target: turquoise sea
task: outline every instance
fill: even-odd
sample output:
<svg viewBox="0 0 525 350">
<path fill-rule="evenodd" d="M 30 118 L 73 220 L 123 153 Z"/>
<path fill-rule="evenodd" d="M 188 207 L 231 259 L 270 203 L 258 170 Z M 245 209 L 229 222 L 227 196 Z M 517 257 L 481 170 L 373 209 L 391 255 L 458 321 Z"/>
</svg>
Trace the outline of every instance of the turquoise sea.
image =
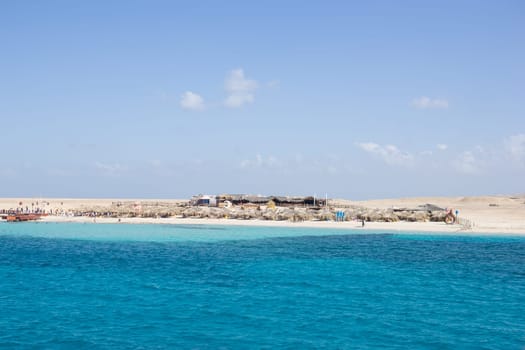
<svg viewBox="0 0 525 350">
<path fill-rule="evenodd" d="M 0 348 L 117 349 L 479 349 L 523 349 L 525 345 L 525 237 L 422 235 L 325 229 L 107 224 L 0 223 Z"/>
</svg>

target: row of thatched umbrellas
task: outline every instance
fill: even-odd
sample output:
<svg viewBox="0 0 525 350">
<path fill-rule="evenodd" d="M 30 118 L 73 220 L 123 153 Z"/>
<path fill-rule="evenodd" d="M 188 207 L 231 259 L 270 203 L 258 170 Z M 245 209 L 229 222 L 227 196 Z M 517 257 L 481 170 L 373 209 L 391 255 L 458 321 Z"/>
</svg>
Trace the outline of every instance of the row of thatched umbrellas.
<svg viewBox="0 0 525 350">
<path fill-rule="evenodd" d="M 265 206 L 253 207 L 234 206 L 230 208 L 207 207 L 191 206 L 185 203 L 153 202 L 118 202 L 108 206 L 84 206 L 72 211 L 72 215 L 81 216 L 134 217 L 159 217 L 163 218 L 170 217 L 201 218 L 225 218 L 247 220 L 256 219 L 284 221 L 336 220 L 336 211 L 344 212 L 344 220 L 389 221 L 443 221 L 445 212 L 437 210 L 410 210 L 398 211 L 364 208 L 366 207 L 353 206 L 342 208 L 330 208 L 326 207 L 313 209 L 301 207 L 281 207 L 273 208 Z"/>
</svg>

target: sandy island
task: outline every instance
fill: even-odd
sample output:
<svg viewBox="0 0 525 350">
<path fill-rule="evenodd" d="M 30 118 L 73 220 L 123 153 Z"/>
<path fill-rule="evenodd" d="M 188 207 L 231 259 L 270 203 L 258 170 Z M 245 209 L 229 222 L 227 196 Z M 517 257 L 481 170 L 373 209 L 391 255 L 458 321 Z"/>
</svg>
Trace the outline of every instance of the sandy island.
<svg viewBox="0 0 525 350">
<path fill-rule="evenodd" d="M 356 221 L 337 222 L 331 221 L 306 221 L 300 222 L 257 220 L 178 218 L 179 217 L 163 218 L 96 218 L 96 223 L 119 223 L 164 224 L 231 225 L 281 227 L 301 227 L 351 229 L 392 232 L 401 231 L 428 233 L 464 234 L 469 232 L 476 233 L 511 235 L 525 235 L 525 195 L 510 196 L 449 197 L 426 197 L 357 201 L 339 199 L 331 200 L 334 206 L 343 205 L 355 205 L 371 208 L 387 209 L 392 208 L 415 207 L 419 205 L 430 203 L 442 207 L 452 207 L 458 209 L 461 217 L 466 218 L 473 223 L 473 227 L 468 229 L 459 225 L 447 225 L 441 222 L 367 222 L 364 228 Z M 108 206 L 117 201 L 133 201 L 129 199 L 122 200 L 116 199 L 84 199 L 6 198 L 0 200 L 0 209 L 7 209 L 15 207 L 21 202 L 25 205 L 34 205 L 38 202 L 47 202 L 49 207 L 59 207 L 67 210 L 84 206 Z M 94 218 L 86 217 L 56 216 L 46 216 L 41 221 L 50 222 L 81 222 L 92 223 Z M 164 202 L 181 203 L 185 200 L 158 200 Z"/>
</svg>

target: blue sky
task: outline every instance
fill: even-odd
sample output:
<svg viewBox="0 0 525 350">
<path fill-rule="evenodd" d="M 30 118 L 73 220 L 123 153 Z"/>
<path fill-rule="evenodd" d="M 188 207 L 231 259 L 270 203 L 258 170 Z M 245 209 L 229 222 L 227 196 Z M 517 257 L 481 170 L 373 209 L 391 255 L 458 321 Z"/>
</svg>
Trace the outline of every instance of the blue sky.
<svg viewBox="0 0 525 350">
<path fill-rule="evenodd" d="M 521 1 L 265 1 L 258 2 L 232 1 L 10 1 L 0 3 L 0 108 L 2 160 L 0 164 L 0 197 L 79 197 L 180 198 L 199 193 L 313 194 L 356 199 L 432 195 L 474 195 L 525 192 L 525 3 Z"/>
</svg>

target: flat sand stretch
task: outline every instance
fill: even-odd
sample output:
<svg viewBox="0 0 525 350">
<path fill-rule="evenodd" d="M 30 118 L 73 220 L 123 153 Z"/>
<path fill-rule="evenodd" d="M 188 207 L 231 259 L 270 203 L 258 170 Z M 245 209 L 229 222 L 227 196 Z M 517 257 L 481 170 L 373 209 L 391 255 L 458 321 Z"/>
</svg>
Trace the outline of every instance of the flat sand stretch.
<svg viewBox="0 0 525 350">
<path fill-rule="evenodd" d="M 360 201 L 340 200 L 330 200 L 334 207 L 342 205 L 358 205 L 363 207 L 384 209 L 393 208 L 414 208 L 420 205 L 429 203 L 442 207 L 451 207 L 459 210 L 459 216 L 472 221 L 474 225 L 471 230 L 466 230 L 458 225 L 449 225 L 439 222 L 366 222 L 364 230 L 393 231 L 430 232 L 452 233 L 467 232 L 498 234 L 512 234 L 525 235 L 525 195 L 511 196 L 453 197 L 427 197 L 392 199 Z M 293 227 L 363 229 L 357 221 L 341 222 L 313 221 L 298 222 L 253 220 L 171 218 L 122 218 L 120 222 L 125 223 L 197 224 L 220 225 L 239 225 L 254 226 Z M 66 210 L 87 206 L 108 206 L 115 202 L 144 201 L 153 202 L 158 200 L 102 199 L 8 198 L 0 200 L 0 209 L 16 208 L 21 201 L 23 207 L 45 203 L 48 208 L 60 208 Z M 84 217 L 47 216 L 43 221 L 64 222 L 93 222 L 92 218 Z M 96 223 L 116 223 L 119 219 L 111 218 L 97 218 Z M 162 199 L 157 202 L 181 203 L 186 200 L 168 200 Z"/>
</svg>

